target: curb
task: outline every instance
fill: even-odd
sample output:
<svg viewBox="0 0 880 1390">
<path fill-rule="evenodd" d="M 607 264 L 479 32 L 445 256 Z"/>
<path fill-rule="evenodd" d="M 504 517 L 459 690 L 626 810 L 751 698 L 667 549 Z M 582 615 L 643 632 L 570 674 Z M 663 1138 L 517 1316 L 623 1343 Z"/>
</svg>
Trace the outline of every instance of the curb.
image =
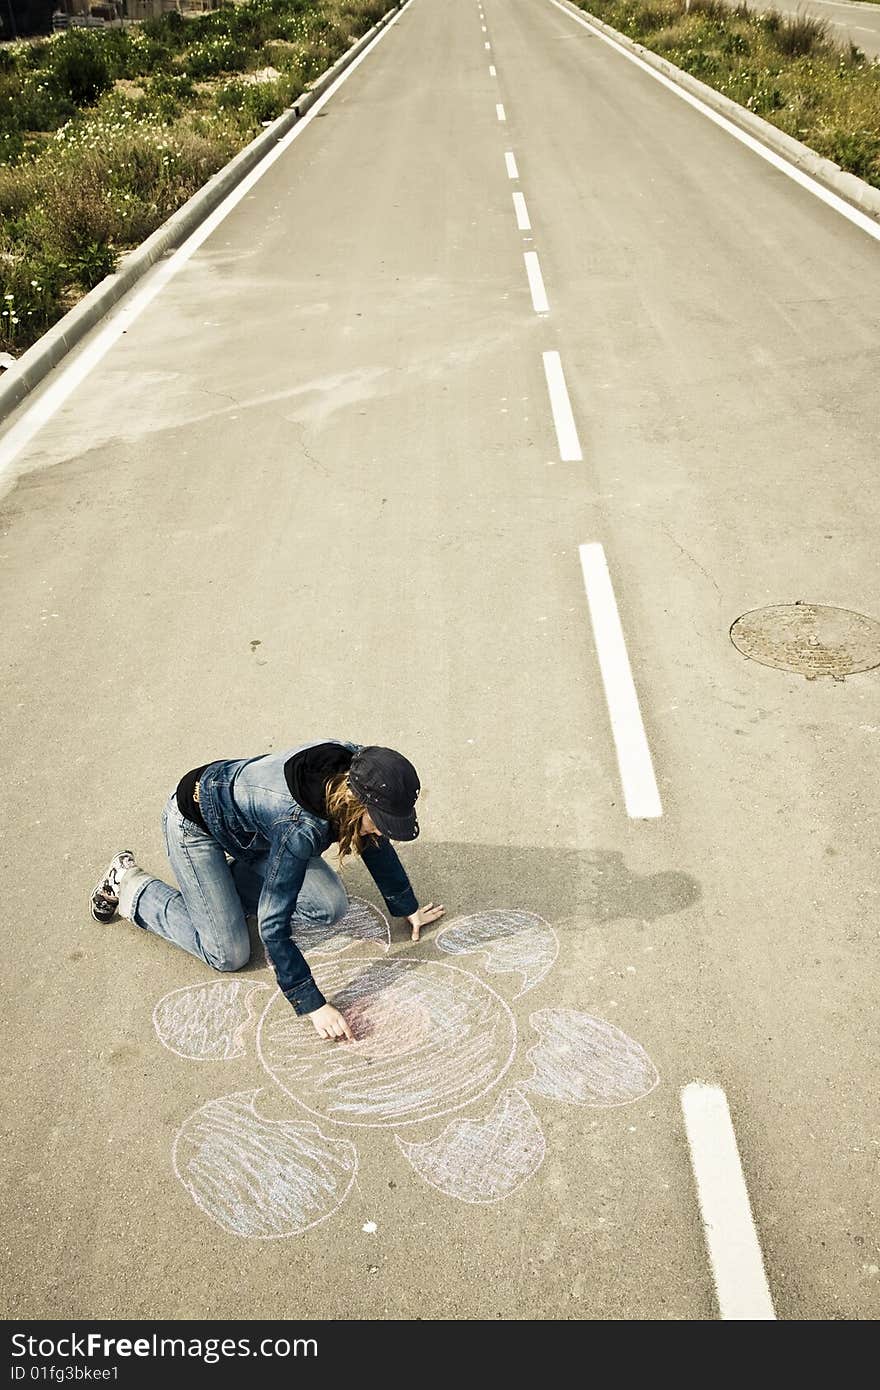
<svg viewBox="0 0 880 1390">
<path fill-rule="evenodd" d="M 843 170 L 838 165 L 722 94 L 568 0 L 555 0 L 565 9 L 576 15 L 638 57 L 716 112 L 723 116 L 865 214 L 880 222 L 880 190 L 854 175 Z"/>
<path fill-rule="evenodd" d="M 409 0 L 400 0 L 332 65 L 288 109 L 217 172 L 138 247 L 124 255 L 121 268 L 106 277 L 65 314 L 0 377 L 0 419 L 1 423 L 134 284 L 160 259 L 184 241 L 297 122 Z"/>
</svg>

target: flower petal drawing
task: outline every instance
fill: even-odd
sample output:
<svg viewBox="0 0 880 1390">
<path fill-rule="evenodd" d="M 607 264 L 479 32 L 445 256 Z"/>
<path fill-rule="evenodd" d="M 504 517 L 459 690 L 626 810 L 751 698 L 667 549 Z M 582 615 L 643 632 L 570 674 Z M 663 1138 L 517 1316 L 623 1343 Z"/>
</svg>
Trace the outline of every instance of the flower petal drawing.
<svg viewBox="0 0 880 1390">
<path fill-rule="evenodd" d="M 297 944 L 306 955 L 310 953 L 333 955 L 338 954 L 355 944 L 363 946 L 375 943 L 386 953 L 390 947 L 390 929 L 388 921 L 382 912 L 372 904 L 359 898 L 351 898 L 345 915 L 338 921 L 327 925 L 311 922 L 295 914 L 291 918 L 292 933 Z"/>
<path fill-rule="evenodd" d="M 546 1149 L 544 1135 L 537 1117 L 525 1097 L 515 1090 L 506 1090 L 484 1120 L 460 1119 L 450 1122 L 437 1139 L 423 1143 L 406 1141 L 395 1135 L 397 1146 L 424 1180 L 447 1195 L 472 1204 L 486 1204 L 500 1201 L 509 1196 L 537 1171 L 543 1161 Z"/>
<path fill-rule="evenodd" d="M 310 1122 L 266 1121 L 254 1109 L 258 1088 L 208 1102 L 187 1119 L 175 1139 L 173 1161 L 176 1174 L 201 1210 L 225 1230 L 240 1237 L 275 1239 L 297 1235 L 329 1217 L 345 1201 L 357 1173 L 358 1161 L 355 1146 L 345 1139 L 328 1139 Z"/>
<path fill-rule="evenodd" d="M 650 1093 L 659 1082 L 659 1073 L 640 1045 L 611 1023 L 572 1009 L 548 1008 L 530 1014 L 530 1024 L 541 1036 L 541 1041 L 527 1052 L 534 1070 L 532 1078 L 522 1084 L 522 1089 L 560 1101 L 583 1106 L 612 1107 L 630 1103 Z"/>
<path fill-rule="evenodd" d="M 246 979 L 231 981 L 218 981 L 174 990 L 159 1000 L 153 1011 L 153 1023 L 157 1036 L 162 1044 L 177 1055 L 194 1060 L 226 1060 L 247 1055 L 242 1036 L 251 1020 L 255 996 L 270 987 L 265 983 Z"/>
<path fill-rule="evenodd" d="M 515 997 L 519 997 L 539 983 L 553 966 L 559 950 L 556 934 L 547 922 L 537 914 L 507 909 L 492 909 L 458 919 L 440 932 L 437 938 L 438 948 L 450 954 L 467 955 L 479 952 L 484 954 L 484 967 L 489 974 L 511 972 L 520 973 L 522 986 Z"/>
</svg>

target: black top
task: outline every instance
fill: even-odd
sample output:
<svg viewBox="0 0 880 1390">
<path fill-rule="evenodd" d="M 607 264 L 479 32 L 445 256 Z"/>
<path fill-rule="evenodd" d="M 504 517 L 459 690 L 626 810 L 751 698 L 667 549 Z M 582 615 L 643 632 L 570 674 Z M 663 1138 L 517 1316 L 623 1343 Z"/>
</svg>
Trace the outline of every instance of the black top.
<svg viewBox="0 0 880 1390">
<path fill-rule="evenodd" d="M 285 778 L 292 796 L 304 808 L 323 819 L 327 819 L 326 798 L 326 785 L 330 778 L 342 771 L 348 771 L 353 757 L 352 751 L 336 743 L 327 742 L 294 754 L 284 765 Z M 190 771 L 179 782 L 176 793 L 178 807 L 182 815 L 208 832 L 194 797 L 195 785 L 210 764 L 206 764 Z"/>
</svg>

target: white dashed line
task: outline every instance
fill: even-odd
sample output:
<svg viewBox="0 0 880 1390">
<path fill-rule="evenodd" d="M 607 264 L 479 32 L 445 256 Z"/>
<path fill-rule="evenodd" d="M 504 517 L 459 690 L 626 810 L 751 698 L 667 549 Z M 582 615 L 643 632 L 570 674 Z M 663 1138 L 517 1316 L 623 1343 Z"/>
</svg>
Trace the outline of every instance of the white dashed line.
<svg viewBox="0 0 880 1390">
<path fill-rule="evenodd" d="M 603 547 L 599 542 L 579 545 L 581 563 L 596 647 L 615 746 L 627 813 L 633 819 L 657 818 L 663 814 L 649 749 L 611 580 Z"/>
<path fill-rule="evenodd" d="M 496 77 L 496 69 L 494 65 L 489 65 L 489 73 L 491 77 Z"/>
<path fill-rule="evenodd" d="M 512 195 L 516 216 L 518 229 L 522 231 L 530 231 L 531 227 L 524 195 L 520 192 L 514 192 Z"/>
<path fill-rule="evenodd" d="M 489 42 L 485 42 L 484 46 L 487 51 L 491 50 L 490 49 L 490 44 Z"/>
<path fill-rule="evenodd" d="M 536 313 L 549 313 L 549 306 L 544 285 L 537 252 L 531 251 L 524 253 L 524 258 L 533 305 Z"/>
<path fill-rule="evenodd" d="M 484 24 L 480 27 L 482 28 L 482 32 L 486 33 L 487 32 L 487 28 Z"/>
<path fill-rule="evenodd" d="M 566 385 L 559 352 L 544 352 L 543 361 L 561 461 L 582 461 L 582 454 Z"/>
<path fill-rule="evenodd" d="M 717 1293 L 720 1315 L 723 1320 L 772 1320 L 776 1319 L 726 1096 L 719 1087 L 693 1083 L 682 1089 L 681 1100 L 707 1248 Z"/>
<path fill-rule="evenodd" d="M 505 160 L 508 177 L 512 180 L 517 180 L 519 177 L 515 158 L 513 152 L 505 152 Z"/>
<path fill-rule="evenodd" d="M 496 112 L 498 120 L 503 122 L 506 121 L 506 116 L 503 104 L 498 103 L 500 104 L 496 104 Z"/>
</svg>

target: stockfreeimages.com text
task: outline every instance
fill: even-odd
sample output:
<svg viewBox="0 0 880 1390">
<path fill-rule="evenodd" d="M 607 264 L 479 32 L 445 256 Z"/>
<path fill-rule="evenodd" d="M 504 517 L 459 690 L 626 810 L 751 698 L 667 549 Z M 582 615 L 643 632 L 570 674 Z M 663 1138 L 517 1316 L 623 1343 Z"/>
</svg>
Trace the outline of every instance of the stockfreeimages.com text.
<svg viewBox="0 0 880 1390">
<path fill-rule="evenodd" d="M 99 1333 L 71 1334 L 52 1339 L 16 1334 L 11 1337 L 13 1357 L 66 1360 L 84 1358 L 161 1358 L 165 1357 L 201 1360 L 208 1365 L 224 1359 L 255 1357 L 276 1358 L 318 1355 L 317 1341 L 313 1339 L 264 1338 L 255 1343 L 249 1338 L 165 1338 L 154 1334 L 133 1339 L 106 1337 Z"/>
</svg>

